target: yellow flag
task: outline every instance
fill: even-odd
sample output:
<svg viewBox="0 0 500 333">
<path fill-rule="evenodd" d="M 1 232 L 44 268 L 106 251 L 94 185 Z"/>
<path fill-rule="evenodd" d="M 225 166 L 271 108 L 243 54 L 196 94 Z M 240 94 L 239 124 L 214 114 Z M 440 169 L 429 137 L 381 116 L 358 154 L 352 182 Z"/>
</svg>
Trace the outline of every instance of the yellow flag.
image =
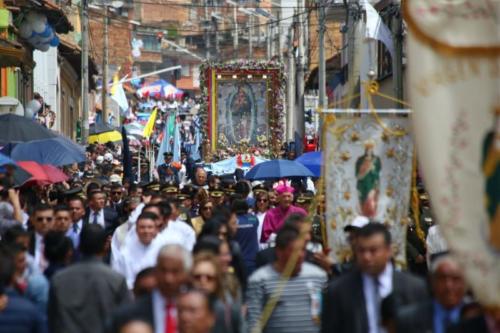
<svg viewBox="0 0 500 333">
<path fill-rule="evenodd" d="M 117 71 L 114 76 L 113 79 L 113 84 L 110 90 L 111 95 L 114 96 L 116 94 L 119 83 L 118 71 Z"/>
<path fill-rule="evenodd" d="M 144 129 L 143 135 L 145 138 L 149 138 L 153 132 L 154 126 L 156 119 L 157 112 L 157 108 L 155 108 L 153 112 L 152 112 L 146 125 Z"/>
</svg>

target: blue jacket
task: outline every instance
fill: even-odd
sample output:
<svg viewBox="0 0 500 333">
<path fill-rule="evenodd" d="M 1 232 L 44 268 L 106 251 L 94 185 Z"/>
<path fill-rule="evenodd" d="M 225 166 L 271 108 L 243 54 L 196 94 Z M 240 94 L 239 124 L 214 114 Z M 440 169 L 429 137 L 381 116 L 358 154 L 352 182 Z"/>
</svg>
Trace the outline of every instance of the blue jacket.
<svg viewBox="0 0 500 333">
<path fill-rule="evenodd" d="M 238 223 L 238 227 L 236 235 L 235 240 L 239 243 L 243 257 L 247 269 L 248 277 L 255 269 L 255 261 L 256 255 L 259 249 L 258 246 L 258 242 L 257 231 L 259 223 L 257 218 L 251 214 L 237 215 Z"/>
<path fill-rule="evenodd" d="M 12 290 L 8 290 L 6 293 L 8 297 L 8 303 L 6 307 L 3 311 L 0 311 L 0 332 L 17 333 L 47 333 L 48 331 L 46 317 L 29 301 Z"/>
</svg>

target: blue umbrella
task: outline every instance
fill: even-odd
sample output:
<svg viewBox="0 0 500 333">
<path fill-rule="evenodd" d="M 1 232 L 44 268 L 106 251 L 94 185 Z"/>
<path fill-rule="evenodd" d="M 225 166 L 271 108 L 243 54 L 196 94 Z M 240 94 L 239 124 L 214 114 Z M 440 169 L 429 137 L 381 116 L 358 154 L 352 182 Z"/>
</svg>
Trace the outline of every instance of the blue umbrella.
<svg viewBox="0 0 500 333">
<path fill-rule="evenodd" d="M 322 152 L 318 151 L 316 152 L 311 152 L 302 154 L 302 155 L 295 159 L 295 161 L 300 163 L 310 170 L 315 176 L 316 177 L 320 177 L 321 175 L 321 168 L 323 164 L 322 161 Z"/>
<path fill-rule="evenodd" d="M 50 164 L 56 166 L 62 166 L 85 161 L 86 157 L 85 151 L 83 147 L 78 145 L 70 140 L 61 136 L 57 136 L 57 137 L 49 139 L 31 141 L 29 142 L 16 144 L 10 152 L 10 157 L 16 161 L 34 161 L 40 164 Z"/>
<path fill-rule="evenodd" d="M 32 175 L 17 165 L 16 162 L 7 156 L 2 154 L 0 154 L 0 173 L 6 172 L 7 170 L 6 166 L 10 166 L 14 168 L 14 171 L 12 176 L 15 185 L 20 185 L 22 184 L 32 177 Z"/>
<path fill-rule="evenodd" d="M 286 178 L 307 177 L 314 177 L 314 175 L 311 171 L 301 164 L 294 161 L 288 160 L 272 160 L 270 161 L 264 162 L 256 165 L 246 174 L 245 178 L 249 180 L 266 180 Z"/>
</svg>

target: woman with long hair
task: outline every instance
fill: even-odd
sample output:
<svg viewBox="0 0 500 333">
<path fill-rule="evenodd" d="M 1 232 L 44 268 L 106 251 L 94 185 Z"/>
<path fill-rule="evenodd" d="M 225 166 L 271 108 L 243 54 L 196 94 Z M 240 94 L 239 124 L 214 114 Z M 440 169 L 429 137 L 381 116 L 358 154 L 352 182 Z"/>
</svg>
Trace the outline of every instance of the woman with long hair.
<svg viewBox="0 0 500 333">
<path fill-rule="evenodd" d="M 200 234 L 205 223 L 212 218 L 213 214 L 214 206 L 213 202 L 209 199 L 205 199 L 200 202 L 199 209 L 198 214 L 199 212 L 199 216 L 196 217 L 191 219 L 191 222 L 196 233 L 198 235 Z"/>
<path fill-rule="evenodd" d="M 224 281 L 224 273 L 221 267 L 219 258 L 213 253 L 206 251 L 202 251 L 195 255 L 193 265 L 191 272 L 191 281 L 194 287 L 204 291 L 215 299 L 215 311 L 216 319 L 214 331 L 221 333 L 237 333 L 241 332 L 242 320 L 242 315 L 240 310 L 241 305 L 232 298 Z"/>
</svg>

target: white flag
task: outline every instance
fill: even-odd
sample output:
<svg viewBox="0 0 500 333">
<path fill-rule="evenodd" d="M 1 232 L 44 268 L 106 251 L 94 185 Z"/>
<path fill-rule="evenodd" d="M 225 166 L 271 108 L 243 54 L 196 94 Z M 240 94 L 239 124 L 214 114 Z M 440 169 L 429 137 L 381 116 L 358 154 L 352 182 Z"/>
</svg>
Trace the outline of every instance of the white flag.
<svg viewBox="0 0 500 333">
<path fill-rule="evenodd" d="M 417 143 L 419 164 L 422 168 L 425 185 L 429 191 L 432 205 L 442 232 L 451 250 L 463 267 L 467 281 L 479 302 L 485 306 L 500 306 L 500 101 L 500 43 L 499 24 L 497 16 L 500 11 L 500 2 L 485 0 L 463 1 L 441 1 L 413 0 L 405 2 L 406 21 L 409 27 L 408 50 L 408 88 L 414 113 L 414 130 Z"/>
<path fill-rule="evenodd" d="M 380 41 L 384 44 L 394 59 L 394 48 L 393 43 L 392 34 L 388 27 L 385 25 L 377 11 L 371 4 L 365 1 L 364 5 L 366 13 L 366 22 L 365 39 L 372 39 Z"/>
</svg>

